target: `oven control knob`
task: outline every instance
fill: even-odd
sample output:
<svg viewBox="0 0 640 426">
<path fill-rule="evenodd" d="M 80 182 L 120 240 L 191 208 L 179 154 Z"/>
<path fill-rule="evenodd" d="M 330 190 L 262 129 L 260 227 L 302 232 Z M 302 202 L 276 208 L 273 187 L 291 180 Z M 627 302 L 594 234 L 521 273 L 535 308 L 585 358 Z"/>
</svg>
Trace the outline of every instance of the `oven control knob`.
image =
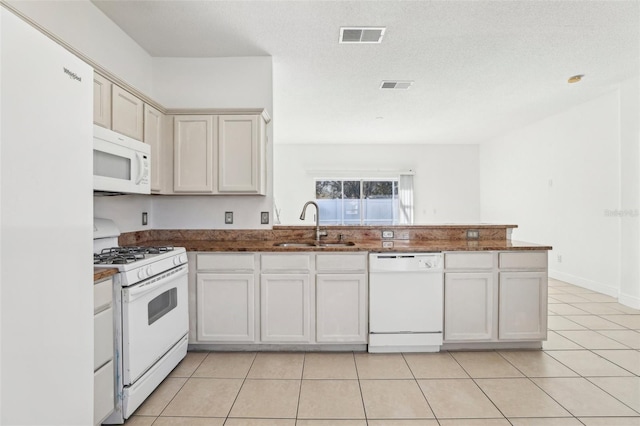
<svg viewBox="0 0 640 426">
<path fill-rule="evenodd" d="M 180 263 L 186 263 L 187 261 L 186 256 L 182 255 L 179 256 Z"/>
<path fill-rule="evenodd" d="M 145 273 L 143 269 L 140 269 L 138 273 L 138 275 L 137 273 L 139 279 L 144 279 L 145 277 Z"/>
<path fill-rule="evenodd" d="M 173 260 L 173 264 L 176 266 L 177 266 L 181 263 L 179 257 L 175 257 Z"/>
<path fill-rule="evenodd" d="M 152 268 L 150 267 L 148 267 L 146 271 L 147 275 L 148 276 L 152 276 L 153 274 Z"/>
</svg>

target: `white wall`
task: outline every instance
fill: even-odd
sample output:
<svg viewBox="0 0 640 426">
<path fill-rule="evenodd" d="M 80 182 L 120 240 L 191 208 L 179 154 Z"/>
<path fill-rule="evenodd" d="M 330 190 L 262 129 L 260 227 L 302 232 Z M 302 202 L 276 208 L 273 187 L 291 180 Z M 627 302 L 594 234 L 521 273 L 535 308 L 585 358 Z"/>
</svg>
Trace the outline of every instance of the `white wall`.
<svg viewBox="0 0 640 426">
<path fill-rule="evenodd" d="M 94 217 L 113 219 L 121 233 L 149 229 L 153 229 L 152 197 L 143 195 L 118 195 L 116 196 L 95 196 L 93 200 L 94 212 Z M 148 222 L 147 226 L 142 226 L 142 212 L 147 212 L 148 216 Z"/>
<path fill-rule="evenodd" d="M 45 29 L 61 39 L 95 62 L 99 64 L 145 94 L 150 94 L 152 90 L 151 84 L 152 62 L 151 57 L 121 29 L 107 17 L 88 0 L 27 1 L 23 0 L 8 0 L 9 4 L 36 22 Z"/>
<path fill-rule="evenodd" d="M 620 224 L 621 236 L 620 263 L 621 273 L 620 302 L 640 309 L 640 219 L 639 215 L 640 205 L 640 105 L 639 97 L 640 87 L 638 79 L 626 81 L 621 87 L 620 96 L 621 189 Z"/>
<path fill-rule="evenodd" d="M 330 177 L 311 171 L 326 170 L 345 171 L 362 170 L 365 178 L 366 171 L 389 170 L 414 170 L 414 220 L 416 224 L 461 223 L 477 223 L 480 218 L 478 151 L 478 145 L 416 145 L 368 144 L 346 145 L 317 144 L 313 145 L 276 144 L 274 157 L 274 189 L 275 202 L 280 212 L 281 223 L 297 225 L 305 223 L 298 219 L 304 203 L 315 198 L 314 178 L 319 177 Z M 307 223 L 313 223 L 313 215 L 307 215 Z"/>
<path fill-rule="evenodd" d="M 620 92 L 615 90 L 609 93 L 480 146 L 480 178 L 481 220 L 487 222 L 508 222 L 518 224 L 519 228 L 514 231 L 513 239 L 549 244 L 554 247 L 549 258 L 550 276 L 618 297 L 621 290 L 620 279 L 620 217 L 605 214 L 621 207 L 620 131 Z M 635 120 L 637 124 L 638 110 L 635 106 Z"/>
</svg>

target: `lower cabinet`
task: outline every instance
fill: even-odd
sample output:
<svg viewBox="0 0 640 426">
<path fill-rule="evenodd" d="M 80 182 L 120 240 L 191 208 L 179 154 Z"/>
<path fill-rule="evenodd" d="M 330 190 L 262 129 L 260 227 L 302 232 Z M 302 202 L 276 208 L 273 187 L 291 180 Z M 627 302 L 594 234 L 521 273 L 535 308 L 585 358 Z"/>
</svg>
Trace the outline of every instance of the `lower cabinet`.
<svg viewBox="0 0 640 426">
<path fill-rule="evenodd" d="M 444 283 L 445 317 L 444 340 L 453 341 L 490 341 L 494 336 L 493 322 L 494 318 L 494 298 L 495 294 L 493 272 L 477 272 L 475 273 L 446 273 Z"/>
<path fill-rule="evenodd" d="M 265 342 L 300 343 L 311 343 L 311 313 L 310 274 L 261 274 L 261 341 Z"/>
<path fill-rule="evenodd" d="M 367 253 L 353 253 L 335 254 L 290 252 L 286 253 L 197 253 L 189 260 L 196 263 L 192 267 L 195 272 L 192 276 L 192 287 L 195 291 L 195 340 L 189 343 L 242 344 L 366 344 L 368 335 L 368 314 Z"/>
<path fill-rule="evenodd" d="M 528 342 L 545 340 L 547 335 L 547 251 L 511 251 L 509 252 L 458 252 L 445 254 L 445 319 L 444 342 L 453 344 L 499 342 Z"/>
<path fill-rule="evenodd" d="M 316 341 L 320 343 L 367 343 L 367 299 L 367 282 L 365 274 L 318 274 L 316 280 Z"/>
<path fill-rule="evenodd" d="M 256 277 L 255 269 L 256 257 L 253 253 L 199 253 L 195 255 L 196 327 L 196 338 L 198 342 L 215 343 L 254 343 L 256 339 L 255 317 Z"/>
<path fill-rule="evenodd" d="M 254 311 L 254 289 L 255 285 L 254 274 L 250 273 L 198 273 L 196 286 L 197 296 L 197 337 L 198 341 L 217 342 L 254 342 L 255 338 Z"/>
<path fill-rule="evenodd" d="M 542 340 L 547 338 L 547 290 L 548 282 L 546 272 L 501 272 L 499 276 L 500 285 L 499 302 L 499 320 L 498 335 L 500 340 Z"/>
<path fill-rule="evenodd" d="M 113 296 L 113 279 L 109 279 L 94 283 L 94 424 L 98 425 L 113 412 L 115 405 L 114 345 L 113 331 L 114 327 L 113 308 L 112 304 Z"/>
</svg>

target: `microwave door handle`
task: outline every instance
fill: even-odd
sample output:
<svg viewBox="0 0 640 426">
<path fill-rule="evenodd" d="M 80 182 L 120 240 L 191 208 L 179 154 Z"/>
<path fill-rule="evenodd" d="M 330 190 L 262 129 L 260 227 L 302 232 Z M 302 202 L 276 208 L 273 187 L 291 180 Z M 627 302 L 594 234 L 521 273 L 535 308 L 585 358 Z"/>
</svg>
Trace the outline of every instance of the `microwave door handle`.
<svg viewBox="0 0 640 426">
<path fill-rule="evenodd" d="M 136 152 L 136 157 L 138 168 L 138 176 L 135 183 L 140 185 L 140 183 L 146 175 L 146 171 L 144 165 L 143 156 L 140 152 Z"/>
</svg>

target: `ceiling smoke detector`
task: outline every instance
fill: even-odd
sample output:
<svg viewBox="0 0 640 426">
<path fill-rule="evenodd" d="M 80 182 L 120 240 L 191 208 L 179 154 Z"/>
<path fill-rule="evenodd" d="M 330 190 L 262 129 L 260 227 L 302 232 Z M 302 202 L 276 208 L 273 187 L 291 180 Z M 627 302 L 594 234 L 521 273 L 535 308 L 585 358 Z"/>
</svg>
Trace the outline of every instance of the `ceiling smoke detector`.
<svg viewBox="0 0 640 426">
<path fill-rule="evenodd" d="M 568 83 L 572 84 L 575 83 L 580 82 L 584 76 L 583 74 L 581 74 L 572 76 L 568 79 Z"/>
<path fill-rule="evenodd" d="M 387 89 L 406 90 L 410 88 L 414 82 L 415 81 L 382 81 L 380 87 L 380 89 Z"/>
<path fill-rule="evenodd" d="M 381 43 L 386 27 L 341 27 L 340 32 L 339 43 L 357 43 L 355 44 Z"/>
</svg>

